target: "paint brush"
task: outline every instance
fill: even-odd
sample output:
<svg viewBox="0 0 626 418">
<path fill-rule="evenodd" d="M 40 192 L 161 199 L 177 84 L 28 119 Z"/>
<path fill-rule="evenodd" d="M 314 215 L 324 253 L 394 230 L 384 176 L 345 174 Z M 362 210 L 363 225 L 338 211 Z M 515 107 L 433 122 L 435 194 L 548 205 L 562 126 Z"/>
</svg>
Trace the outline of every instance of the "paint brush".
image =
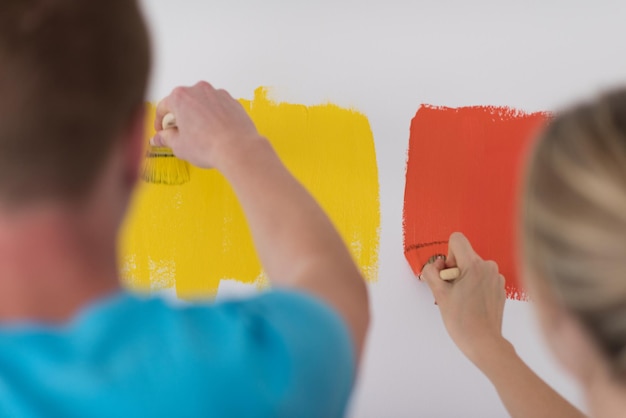
<svg viewBox="0 0 626 418">
<path fill-rule="evenodd" d="M 459 278 L 460 276 L 460 269 L 456 267 L 452 268 L 445 269 L 440 271 L 440 278 L 445 281 L 451 281 Z"/>
<path fill-rule="evenodd" d="M 457 280 L 460 276 L 460 269 L 457 267 L 450 268 L 444 269 L 439 272 L 440 280 L 449 281 Z M 442 254 L 437 254 L 430 257 L 426 264 L 431 264 L 435 262 L 435 261 L 439 259 L 446 260 L 446 256 Z"/>
<path fill-rule="evenodd" d="M 190 180 L 189 163 L 175 157 L 171 149 L 166 147 L 157 147 L 149 145 L 144 164 L 142 175 L 143 180 L 149 183 L 171 185 L 178 185 L 186 183 Z M 162 118 L 162 130 L 177 128 L 176 119 L 172 113 L 168 113 Z"/>
</svg>

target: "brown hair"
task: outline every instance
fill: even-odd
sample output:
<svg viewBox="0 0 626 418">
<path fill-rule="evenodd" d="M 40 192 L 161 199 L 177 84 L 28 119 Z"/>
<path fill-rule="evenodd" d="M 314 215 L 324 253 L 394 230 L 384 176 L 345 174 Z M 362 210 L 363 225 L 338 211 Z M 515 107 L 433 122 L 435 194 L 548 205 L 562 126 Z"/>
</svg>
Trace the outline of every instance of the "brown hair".
<svg viewBox="0 0 626 418">
<path fill-rule="evenodd" d="M 559 300 L 581 320 L 606 355 L 616 373 L 626 378 L 626 90 L 620 90 L 601 97 L 593 102 L 582 104 L 558 115 L 540 138 L 530 162 L 523 211 L 523 243 L 526 265 L 540 279 L 547 280 Z"/>
<path fill-rule="evenodd" d="M 44 198 L 76 198 L 84 195 L 95 180 L 114 144 L 114 140 L 128 124 L 134 112 L 144 100 L 150 64 L 149 40 L 145 24 L 135 0 L 1 0 L 0 5 L 0 200 L 11 203 L 21 203 Z"/>
</svg>

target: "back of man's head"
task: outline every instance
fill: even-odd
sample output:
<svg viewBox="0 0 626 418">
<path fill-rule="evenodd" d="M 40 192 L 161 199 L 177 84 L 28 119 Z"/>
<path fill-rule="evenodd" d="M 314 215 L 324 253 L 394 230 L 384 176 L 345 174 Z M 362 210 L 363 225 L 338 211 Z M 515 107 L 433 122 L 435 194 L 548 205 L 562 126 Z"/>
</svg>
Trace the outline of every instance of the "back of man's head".
<svg viewBox="0 0 626 418">
<path fill-rule="evenodd" d="M 149 42 L 146 27 L 135 0 L 0 0 L 0 203 L 17 205 L 50 199 L 70 200 L 84 196 L 93 184 L 113 148 L 114 143 L 144 100 L 150 64 Z"/>
</svg>

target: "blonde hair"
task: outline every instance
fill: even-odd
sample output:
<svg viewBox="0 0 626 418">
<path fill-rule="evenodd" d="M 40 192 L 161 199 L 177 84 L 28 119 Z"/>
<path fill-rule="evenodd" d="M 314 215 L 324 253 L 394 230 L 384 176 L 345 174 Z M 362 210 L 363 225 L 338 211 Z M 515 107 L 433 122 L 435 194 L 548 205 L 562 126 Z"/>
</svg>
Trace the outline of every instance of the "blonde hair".
<svg viewBox="0 0 626 418">
<path fill-rule="evenodd" d="M 613 370 L 622 377 L 626 377 L 626 90 L 621 90 L 603 96 L 592 102 L 582 104 L 557 115 L 541 136 L 530 161 L 524 199 L 522 230 L 524 257 L 527 266 L 536 277 L 547 281 L 557 297 L 569 311 L 579 318 L 606 356 Z"/>
</svg>

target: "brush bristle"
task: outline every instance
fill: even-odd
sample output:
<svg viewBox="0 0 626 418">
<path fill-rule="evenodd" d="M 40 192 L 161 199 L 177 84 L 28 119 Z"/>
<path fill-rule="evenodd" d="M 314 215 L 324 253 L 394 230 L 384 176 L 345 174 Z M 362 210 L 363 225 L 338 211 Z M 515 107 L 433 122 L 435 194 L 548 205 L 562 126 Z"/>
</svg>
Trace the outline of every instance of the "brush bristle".
<svg viewBox="0 0 626 418">
<path fill-rule="evenodd" d="M 149 183 L 171 185 L 178 185 L 186 183 L 190 180 L 189 163 L 180 159 L 176 158 L 168 148 L 153 148 L 148 150 L 145 160 L 142 175 L 143 180 Z"/>
</svg>

